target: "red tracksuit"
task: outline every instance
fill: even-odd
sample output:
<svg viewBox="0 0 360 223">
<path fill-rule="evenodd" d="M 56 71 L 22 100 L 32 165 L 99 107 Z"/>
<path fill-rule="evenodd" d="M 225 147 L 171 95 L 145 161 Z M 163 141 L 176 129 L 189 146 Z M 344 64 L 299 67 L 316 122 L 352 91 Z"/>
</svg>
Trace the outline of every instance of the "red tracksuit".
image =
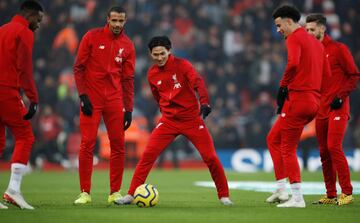
<svg viewBox="0 0 360 223">
<path fill-rule="evenodd" d="M 81 191 L 90 192 L 91 186 L 91 178 L 93 162 L 93 152 L 96 141 L 98 128 L 102 115 L 107 129 L 110 142 L 111 151 L 110 160 L 110 185 L 111 193 L 119 191 L 121 186 L 124 167 L 125 150 L 124 145 L 124 138 L 123 107 L 127 111 L 132 111 L 133 107 L 134 87 L 135 49 L 133 43 L 123 32 L 118 36 L 113 35 L 107 24 L 104 28 L 99 28 L 93 29 L 85 34 L 80 44 L 76 61 L 74 67 L 74 73 L 79 95 L 86 94 L 88 95 L 93 107 L 93 111 L 92 116 L 86 116 L 80 111 L 80 128 L 82 137 L 79 155 L 79 170 Z"/>
<path fill-rule="evenodd" d="M 190 63 L 186 60 L 178 58 L 170 55 L 164 67 L 152 66 L 148 72 L 148 80 L 153 94 L 160 107 L 162 113 L 162 117 L 152 133 L 147 146 L 139 162 L 136 167 L 128 193 L 128 194 L 133 195 L 136 188 L 140 185 L 144 183 L 154 163 L 161 152 L 179 135 L 184 135 L 191 141 L 198 150 L 202 158 L 208 167 L 216 186 L 219 198 L 229 196 L 227 181 L 223 168 L 216 154 L 212 138 L 209 132 L 199 114 L 199 104 L 196 94 L 197 91 L 201 104 L 209 104 L 208 94 L 203 80 Z"/>
<path fill-rule="evenodd" d="M 350 195 L 352 192 L 352 187 L 350 179 L 350 173 L 347 161 L 344 153 L 342 149 L 342 144 L 350 114 L 349 95 L 351 91 L 355 89 L 359 76 L 357 75 L 359 72 L 348 48 L 343 44 L 333 40 L 326 34 L 322 42 L 325 48 L 325 51 L 328 57 L 332 73 L 332 77 L 324 79 L 324 89 L 321 98 L 320 109 L 316 119 L 316 130 L 323 170 L 323 174 L 328 197 L 337 197 L 336 184 L 336 175 L 338 175 L 340 185 L 343 193 Z M 344 100 L 342 107 L 337 110 L 331 110 L 330 105 L 332 101 L 336 96 Z"/>
<path fill-rule="evenodd" d="M 30 121 L 23 119 L 26 109 L 20 95 L 20 89 L 24 90 L 25 94 L 30 101 L 34 103 L 38 103 L 38 93 L 32 75 L 32 51 L 34 43 L 34 34 L 29 28 L 29 23 L 23 16 L 15 15 L 10 22 L 0 27 L 0 108 L 0 156 L 5 146 L 5 126 L 9 128 L 15 137 L 15 146 L 12 158 L 12 163 L 18 163 L 27 164 L 35 138 L 34 137 Z"/>
<path fill-rule="evenodd" d="M 283 179 L 289 177 L 290 183 L 296 183 L 301 181 L 300 176 L 300 169 L 297 159 L 296 150 L 304 126 L 312 120 L 318 111 L 320 102 L 320 93 L 322 85 L 322 77 L 330 75 L 329 65 L 325 55 L 324 48 L 320 42 L 312 36 L 307 33 L 304 28 L 297 28 L 286 40 L 286 45 L 288 52 L 288 60 L 283 77 L 280 83 L 281 87 L 288 87 L 289 93 L 288 98 L 285 103 L 280 116 L 268 134 L 267 141 L 268 147 L 274 164 L 275 176 L 277 180 Z"/>
</svg>

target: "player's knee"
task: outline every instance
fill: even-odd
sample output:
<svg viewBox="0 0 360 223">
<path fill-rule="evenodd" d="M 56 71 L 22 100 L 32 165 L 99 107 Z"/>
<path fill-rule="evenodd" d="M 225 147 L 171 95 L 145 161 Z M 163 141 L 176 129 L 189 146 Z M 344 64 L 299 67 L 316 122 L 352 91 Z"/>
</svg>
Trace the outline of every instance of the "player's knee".
<svg viewBox="0 0 360 223">
<path fill-rule="evenodd" d="M 210 154 L 207 154 L 207 155 L 203 157 L 204 162 L 208 164 L 210 164 L 216 162 L 217 158 L 216 154 L 214 153 Z"/>
</svg>

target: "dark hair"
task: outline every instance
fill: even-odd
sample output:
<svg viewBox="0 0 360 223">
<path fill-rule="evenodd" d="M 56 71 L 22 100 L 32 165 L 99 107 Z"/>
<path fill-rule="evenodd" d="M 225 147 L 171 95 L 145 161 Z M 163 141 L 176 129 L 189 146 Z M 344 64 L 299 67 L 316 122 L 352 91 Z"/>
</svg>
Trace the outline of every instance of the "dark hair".
<svg viewBox="0 0 360 223">
<path fill-rule="evenodd" d="M 166 36 L 157 36 L 153 37 L 149 42 L 148 45 L 149 50 L 151 51 L 154 47 L 161 46 L 165 47 L 167 50 L 171 49 L 171 43 L 170 39 Z"/>
<path fill-rule="evenodd" d="M 108 11 L 107 16 L 110 17 L 111 12 L 124 13 L 126 13 L 125 9 L 123 7 L 119 6 L 115 6 L 111 7 Z"/>
<path fill-rule="evenodd" d="M 27 0 L 25 1 L 21 4 L 20 9 L 22 11 L 32 10 L 33 11 L 39 11 L 43 12 L 44 11 L 42 6 L 38 1 L 32 0 Z"/>
<path fill-rule="evenodd" d="M 306 23 L 314 22 L 318 25 L 322 25 L 326 26 L 327 20 L 325 16 L 319 13 L 315 14 L 311 14 L 306 17 Z"/>
<path fill-rule="evenodd" d="M 275 19 L 279 17 L 282 18 L 289 18 L 293 20 L 294 22 L 298 22 L 299 21 L 301 16 L 299 11 L 295 6 L 289 5 L 283 5 L 279 7 L 273 12 L 273 19 Z"/>
</svg>

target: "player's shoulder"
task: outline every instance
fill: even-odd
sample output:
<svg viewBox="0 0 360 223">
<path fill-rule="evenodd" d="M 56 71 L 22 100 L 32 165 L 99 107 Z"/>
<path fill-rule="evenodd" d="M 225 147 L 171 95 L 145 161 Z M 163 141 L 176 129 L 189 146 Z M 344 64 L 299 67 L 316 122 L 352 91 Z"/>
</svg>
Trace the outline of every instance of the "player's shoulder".
<svg viewBox="0 0 360 223">
<path fill-rule="evenodd" d="M 339 49 L 337 50 L 344 51 L 349 51 L 349 50 L 348 46 L 344 43 L 339 41 L 332 41 L 334 42 L 334 46 L 335 46 Z"/>
<path fill-rule="evenodd" d="M 95 27 L 97 28 L 93 28 L 88 31 L 85 35 L 89 35 L 90 36 L 94 35 L 98 35 L 102 33 L 103 32 L 103 28 L 101 27 Z"/>
<path fill-rule="evenodd" d="M 159 71 L 159 67 L 157 65 L 153 64 L 152 67 L 151 65 L 147 71 L 147 77 L 150 82 L 151 80 L 151 78 L 152 80 L 155 75 L 156 77 L 156 75 Z"/>
<path fill-rule="evenodd" d="M 179 66 L 183 68 L 188 67 L 192 67 L 192 65 L 190 61 L 184 58 L 176 57 L 174 55 L 174 63 Z"/>
</svg>

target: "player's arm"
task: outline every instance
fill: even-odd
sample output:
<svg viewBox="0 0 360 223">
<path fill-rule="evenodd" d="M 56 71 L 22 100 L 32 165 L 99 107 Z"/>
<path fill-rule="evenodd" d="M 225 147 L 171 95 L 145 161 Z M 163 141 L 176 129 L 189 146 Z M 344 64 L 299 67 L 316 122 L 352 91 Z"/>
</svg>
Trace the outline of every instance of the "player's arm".
<svg viewBox="0 0 360 223">
<path fill-rule="evenodd" d="M 154 98 L 158 104 L 159 106 L 160 102 L 160 96 L 158 90 L 155 85 L 151 83 L 150 77 L 149 76 L 151 75 L 148 75 L 148 81 L 152 94 Z"/>
<path fill-rule="evenodd" d="M 191 87 L 198 93 L 200 104 L 200 111 L 199 115 L 201 115 L 204 119 L 210 114 L 212 109 L 211 108 L 209 103 L 209 99 L 208 92 L 206 88 L 204 80 L 198 73 L 191 64 L 190 62 L 186 61 L 184 66 L 186 70 L 185 75 L 187 78 L 189 82 Z"/>
<path fill-rule="evenodd" d="M 18 43 L 16 51 L 17 57 L 16 65 L 19 73 L 19 81 L 21 89 L 23 89 L 25 94 L 29 100 L 33 104 L 38 104 L 38 94 L 33 76 L 32 53 L 34 42 L 34 33 L 28 30 L 23 29 L 25 30 L 19 34 Z"/>
<path fill-rule="evenodd" d="M 340 44 L 339 46 L 339 50 L 338 59 L 341 67 L 344 72 L 348 77 L 347 81 L 343 84 L 341 89 L 340 90 L 337 94 L 338 97 L 343 99 L 348 96 L 355 89 L 357 85 L 357 83 L 360 77 L 359 71 L 349 50 L 344 44 Z"/>
<path fill-rule="evenodd" d="M 205 105 L 203 104 L 209 105 L 209 99 L 208 92 L 205 85 L 204 79 L 202 78 L 191 64 L 190 62 L 186 61 L 182 65 L 182 69 L 185 69 L 185 75 L 190 84 L 191 87 L 197 92 L 199 96 L 199 100 L 201 105 Z"/>
<path fill-rule="evenodd" d="M 290 36 L 286 41 L 286 45 L 288 53 L 287 64 L 281 81 L 280 84 L 281 87 L 287 87 L 291 82 L 295 76 L 296 72 L 297 69 L 300 63 L 301 49 L 300 45 L 297 40 L 297 39 Z"/>
<path fill-rule="evenodd" d="M 85 84 L 86 74 L 85 76 L 87 62 L 90 57 L 91 51 L 90 37 L 90 33 L 89 32 L 85 34 L 80 43 L 75 63 L 73 68 L 75 79 L 76 84 L 78 91 L 79 96 L 82 95 L 86 95 L 86 89 Z"/>
<path fill-rule="evenodd" d="M 133 44 L 131 44 L 131 51 L 126 59 L 123 64 L 123 72 L 121 81 L 123 93 L 123 100 L 125 111 L 130 112 L 132 112 L 133 108 L 134 100 L 134 83 L 135 63 L 136 54 L 135 52 L 135 48 Z"/>
</svg>

